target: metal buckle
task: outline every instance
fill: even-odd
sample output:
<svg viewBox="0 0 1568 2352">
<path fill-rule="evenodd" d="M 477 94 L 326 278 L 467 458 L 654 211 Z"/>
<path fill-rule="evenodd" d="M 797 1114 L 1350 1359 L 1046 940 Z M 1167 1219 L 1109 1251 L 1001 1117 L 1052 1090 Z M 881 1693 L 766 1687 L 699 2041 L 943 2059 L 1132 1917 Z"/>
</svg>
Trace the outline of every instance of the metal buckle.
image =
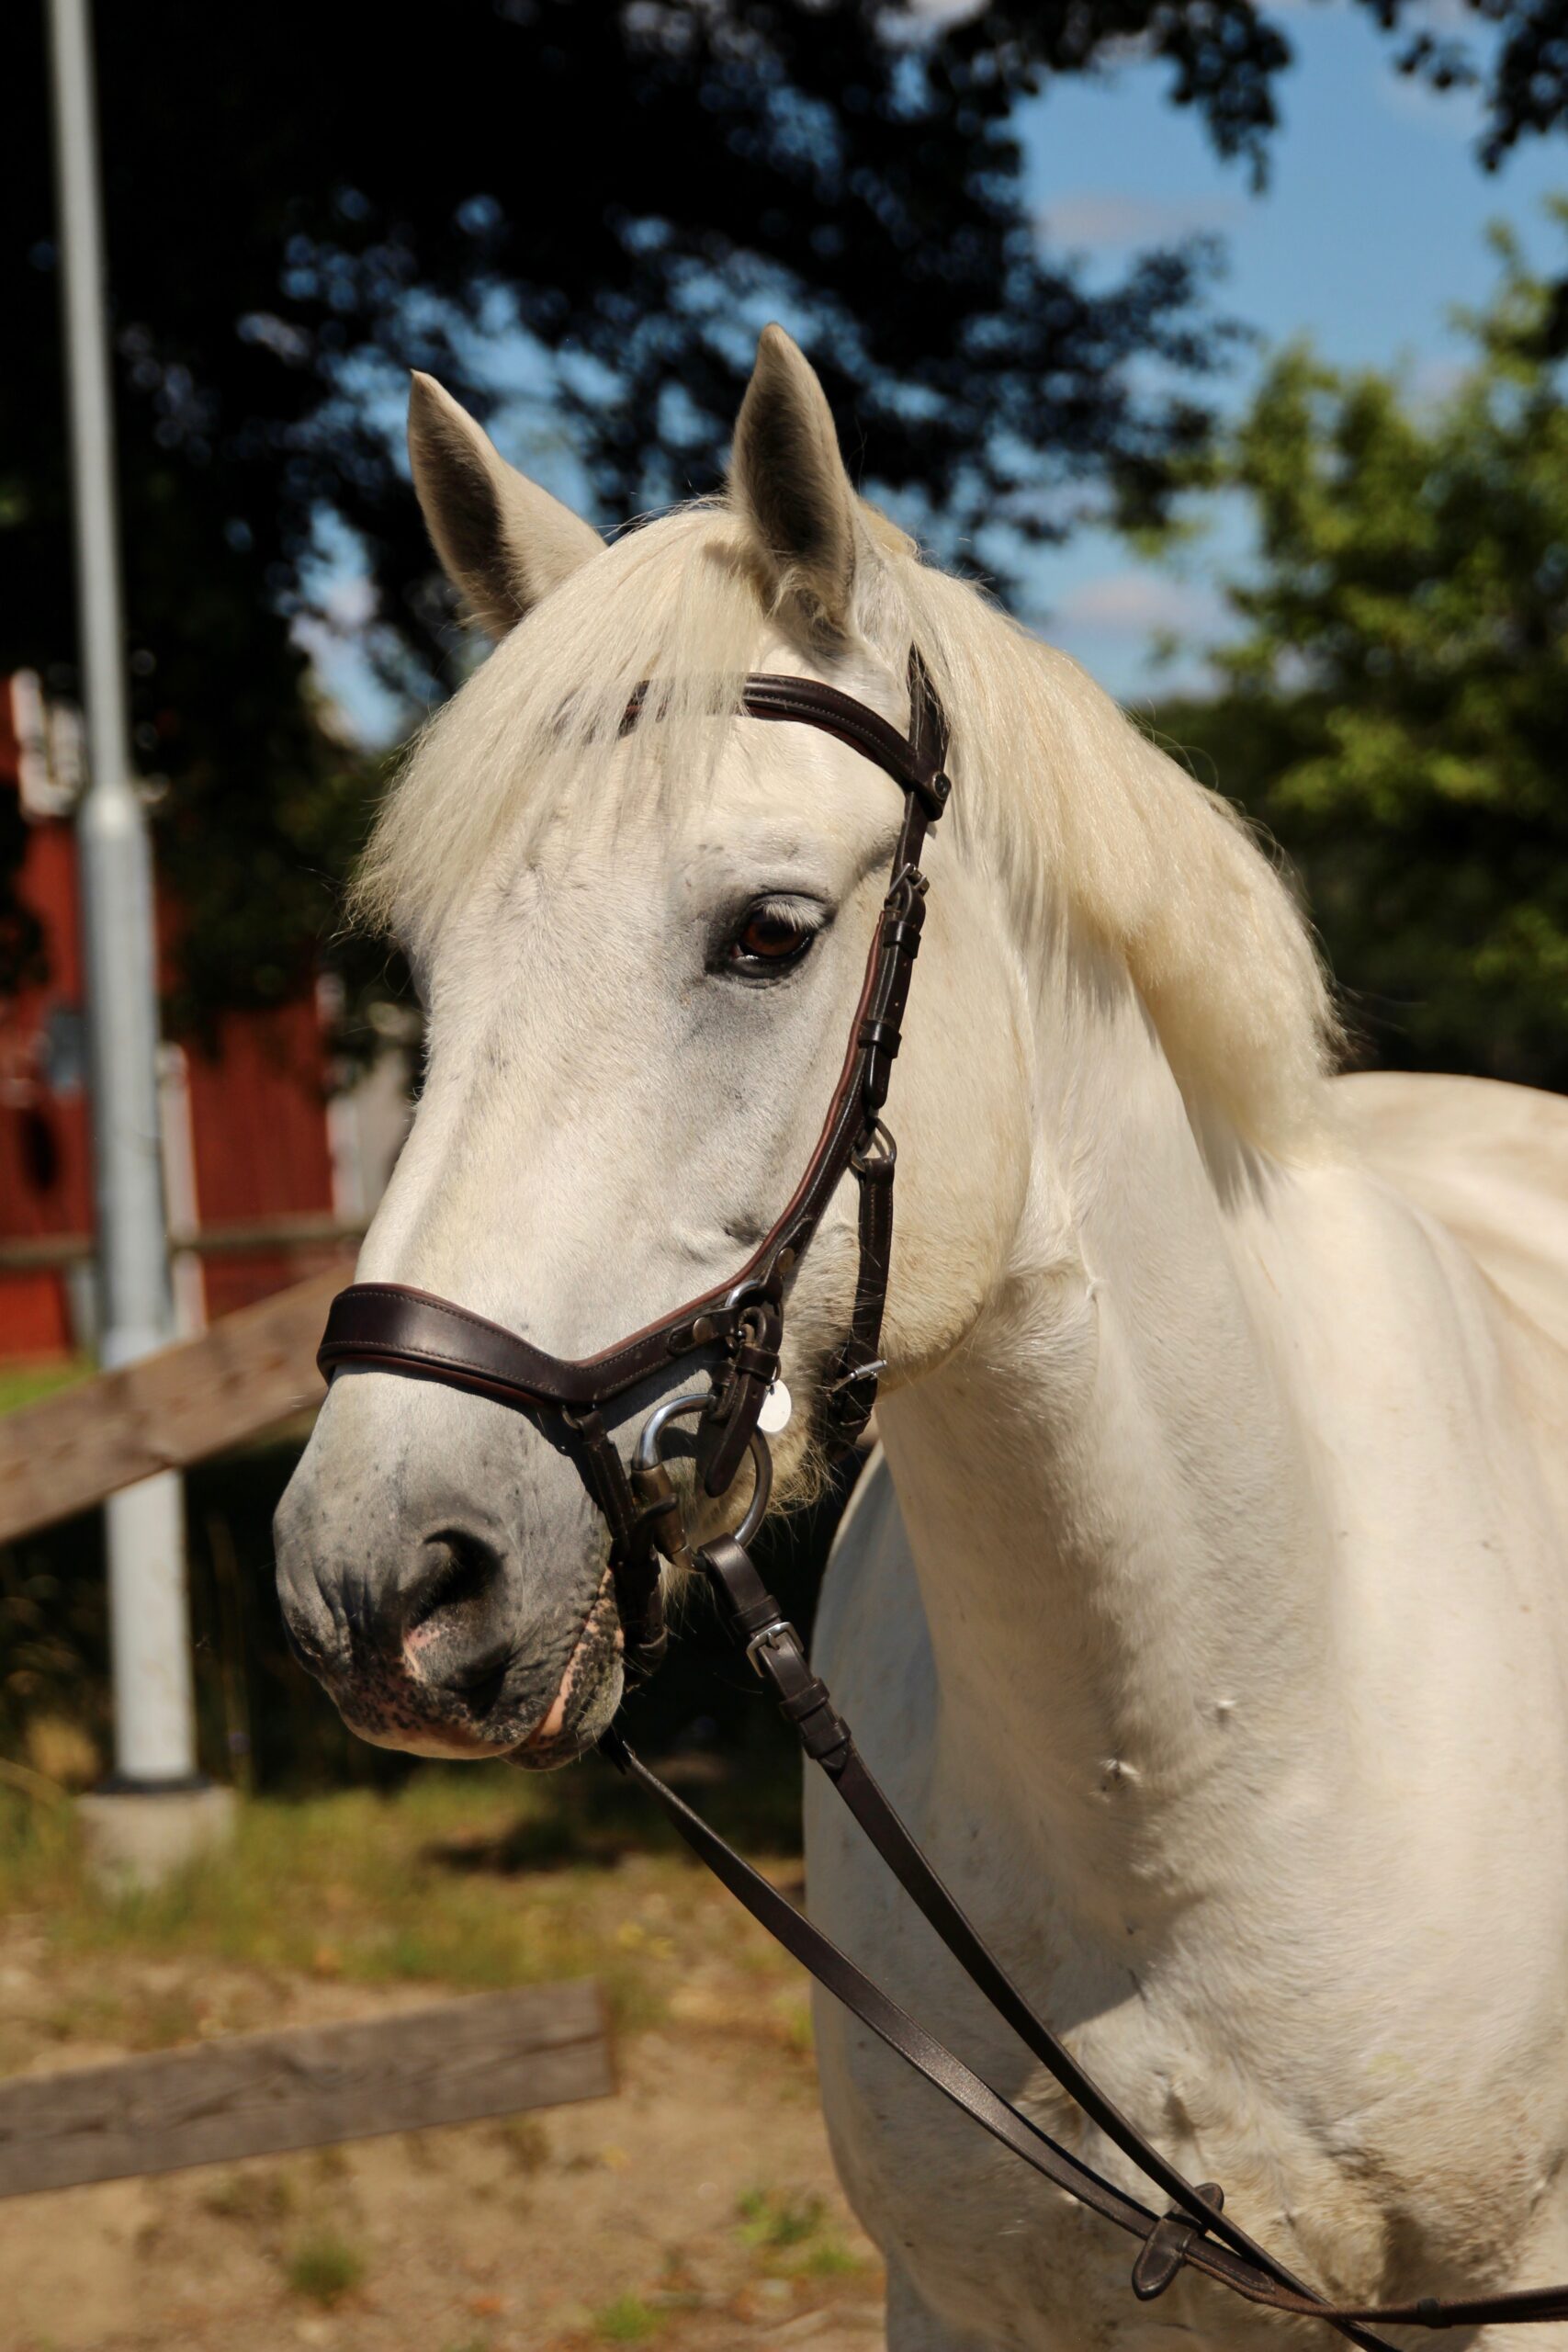
<svg viewBox="0 0 1568 2352">
<path fill-rule="evenodd" d="M 763 1671 L 755 1654 L 761 1647 L 777 1647 L 782 1637 L 787 1636 L 793 1639 L 798 1648 L 798 1636 L 791 1622 L 782 1616 L 770 1622 L 759 1630 L 747 1643 L 745 1654 L 754 1671 L 761 1676 Z"/>
<path fill-rule="evenodd" d="M 874 1359 L 863 1365 L 852 1368 L 826 1385 L 824 1395 L 832 1396 L 863 1380 L 876 1378 L 888 1368 L 887 1360 Z"/>
<path fill-rule="evenodd" d="M 776 1266 L 761 1276 L 753 1275 L 735 1284 L 721 1301 L 720 1312 L 735 1315 L 739 1320 L 745 1313 L 779 1305 L 780 1283 Z"/>
<path fill-rule="evenodd" d="M 907 863 L 893 878 L 884 902 L 886 911 L 905 915 L 911 911 L 916 899 L 926 895 L 929 889 L 929 879 L 916 865 Z"/>
<path fill-rule="evenodd" d="M 890 1171 L 897 1166 L 897 1142 L 879 1116 L 873 1115 L 850 1152 L 849 1165 L 856 1176 L 873 1172 Z"/>
</svg>

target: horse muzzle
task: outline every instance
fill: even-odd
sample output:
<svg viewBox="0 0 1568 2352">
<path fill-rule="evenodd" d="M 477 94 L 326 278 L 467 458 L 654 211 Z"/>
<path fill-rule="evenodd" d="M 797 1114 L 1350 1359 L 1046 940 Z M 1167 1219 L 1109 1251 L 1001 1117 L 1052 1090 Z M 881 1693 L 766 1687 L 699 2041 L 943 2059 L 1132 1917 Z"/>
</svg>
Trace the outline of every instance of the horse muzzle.
<svg viewBox="0 0 1568 2352">
<path fill-rule="evenodd" d="M 373 1744 L 454 1760 L 507 1757 L 537 1770 L 565 1763 L 592 1745 L 614 1713 L 622 1689 L 620 1625 L 613 1587 L 599 1554 L 547 1597 L 541 1595 L 513 1546 L 487 1529 L 449 1522 L 378 1546 L 367 1526 L 324 1528 L 306 1491 L 286 1497 L 276 1520 L 279 1594 L 289 1644 L 297 1659 L 331 1696 L 350 1730 Z"/>
</svg>

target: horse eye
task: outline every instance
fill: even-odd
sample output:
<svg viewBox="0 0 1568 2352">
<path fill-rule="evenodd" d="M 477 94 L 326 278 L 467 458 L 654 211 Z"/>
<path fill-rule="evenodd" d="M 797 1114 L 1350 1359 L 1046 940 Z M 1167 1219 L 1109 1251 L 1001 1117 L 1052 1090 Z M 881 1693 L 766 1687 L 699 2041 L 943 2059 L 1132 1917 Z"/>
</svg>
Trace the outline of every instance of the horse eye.
<svg viewBox="0 0 1568 2352">
<path fill-rule="evenodd" d="M 732 967 L 779 968 L 800 957 L 810 944 L 818 928 L 787 910 L 759 906 L 750 912 L 730 944 L 728 959 Z"/>
</svg>

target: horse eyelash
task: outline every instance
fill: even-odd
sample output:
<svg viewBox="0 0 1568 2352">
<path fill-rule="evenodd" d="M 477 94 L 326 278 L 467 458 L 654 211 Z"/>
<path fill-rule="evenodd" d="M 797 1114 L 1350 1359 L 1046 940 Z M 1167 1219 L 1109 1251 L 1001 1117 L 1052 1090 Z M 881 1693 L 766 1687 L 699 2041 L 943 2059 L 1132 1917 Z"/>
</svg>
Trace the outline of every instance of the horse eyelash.
<svg viewBox="0 0 1568 2352">
<path fill-rule="evenodd" d="M 735 929 L 742 928 L 746 922 L 759 917 L 770 917 L 794 923 L 815 937 L 827 928 L 829 917 L 827 909 L 784 896 L 775 896 L 761 899 L 747 904 Z"/>
</svg>

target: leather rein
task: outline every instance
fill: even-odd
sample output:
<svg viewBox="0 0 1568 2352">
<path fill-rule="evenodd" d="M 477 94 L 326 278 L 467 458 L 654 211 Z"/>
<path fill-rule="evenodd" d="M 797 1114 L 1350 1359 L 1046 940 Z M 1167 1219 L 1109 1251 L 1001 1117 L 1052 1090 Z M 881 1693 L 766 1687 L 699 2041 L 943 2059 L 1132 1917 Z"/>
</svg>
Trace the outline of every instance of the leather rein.
<svg viewBox="0 0 1568 2352">
<path fill-rule="evenodd" d="M 1154 2300 L 1188 2267 L 1270 2310 L 1323 2320 L 1369 2352 L 1393 2352 L 1369 2324 L 1439 2328 L 1568 2320 L 1568 2284 L 1468 2299 L 1336 2304 L 1297 2278 L 1226 2214 L 1218 2185 L 1190 2183 L 1111 2101 L 1021 1996 L 876 1783 L 750 1554 L 770 1497 L 771 1460 L 760 1419 L 778 1379 L 786 1289 L 840 1181 L 852 1172 L 859 1190 L 859 1270 L 848 1330 L 825 1367 L 818 1405 L 824 1447 L 834 1458 L 850 1452 L 869 1420 L 883 1364 L 877 1353 L 890 1268 L 896 1146 L 882 1120 L 925 910 L 921 848 L 949 799 L 946 718 L 917 650 L 909 662 L 910 729 L 906 737 L 868 706 L 817 681 L 755 673 L 743 683 L 742 715 L 817 727 L 881 767 L 905 793 L 905 810 L 842 1068 L 818 1141 L 790 1202 L 735 1276 L 589 1359 L 560 1359 L 451 1301 L 400 1283 L 353 1283 L 334 1298 L 317 1361 L 327 1379 L 346 1364 L 422 1377 L 492 1399 L 523 1415 L 572 1461 L 606 1522 L 627 1684 L 649 1679 L 668 1646 L 662 1602 L 663 1561 L 706 1577 L 726 1628 L 773 1691 L 807 1757 L 818 1766 L 879 1855 L 987 2002 L 1095 2125 L 1169 2202 L 1162 2212 L 1115 2185 L 1057 2141 L 915 2022 L 646 1766 L 613 1726 L 599 1744 L 611 1761 L 655 1799 L 688 1844 L 776 1940 L 904 2061 L 1039 2175 L 1139 2242 L 1130 2281 L 1139 2300 Z M 697 1424 L 686 1446 L 707 1497 L 726 1495 L 750 1455 L 754 1485 L 741 1525 L 692 1551 L 666 1461 L 679 1419 Z M 646 1414 L 629 1470 L 610 1430 Z M 625 727 L 635 728 L 655 689 L 645 684 L 629 704 Z M 684 1388 L 697 1373 L 709 1375 L 706 1393 Z"/>
</svg>

